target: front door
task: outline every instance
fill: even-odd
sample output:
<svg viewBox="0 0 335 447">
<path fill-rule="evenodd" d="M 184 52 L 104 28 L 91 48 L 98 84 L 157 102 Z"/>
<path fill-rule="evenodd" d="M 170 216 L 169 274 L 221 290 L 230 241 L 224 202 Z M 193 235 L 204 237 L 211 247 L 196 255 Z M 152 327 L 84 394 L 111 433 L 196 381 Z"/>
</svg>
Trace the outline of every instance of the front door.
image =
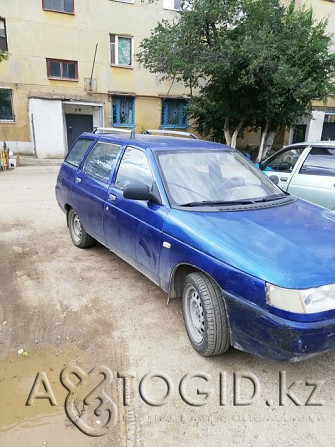
<svg viewBox="0 0 335 447">
<path fill-rule="evenodd" d="M 301 158 L 302 154 L 306 148 L 306 145 L 302 145 L 301 147 L 295 146 L 285 149 L 274 155 L 267 160 L 265 170 L 262 171 L 268 176 L 277 177 L 278 181 L 278 185 L 283 191 L 287 191 L 289 185 L 292 177 L 301 164 Z"/>
<path fill-rule="evenodd" d="M 84 132 L 91 132 L 93 129 L 93 115 L 70 114 L 65 114 L 66 119 L 67 133 L 68 150 L 71 148 L 75 140 Z"/>
<path fill-rule="evenodd" d="M 124 199 L 123 194 L 124 188 L 130 184 L 146 185 L 151 189 L 154 179 L 146 154 L 139 149 L 128 147 L 124 152 L 115 181 L 110 187 L 107 194 L 105 218 L 105 235 L 108 248 L 109 248 L 139 270 L 153 281 L 159 283 L 159 260 L 163 225 L 168 209 L 163 205 L 159 205 L 146 201 Z"/>
</svg>

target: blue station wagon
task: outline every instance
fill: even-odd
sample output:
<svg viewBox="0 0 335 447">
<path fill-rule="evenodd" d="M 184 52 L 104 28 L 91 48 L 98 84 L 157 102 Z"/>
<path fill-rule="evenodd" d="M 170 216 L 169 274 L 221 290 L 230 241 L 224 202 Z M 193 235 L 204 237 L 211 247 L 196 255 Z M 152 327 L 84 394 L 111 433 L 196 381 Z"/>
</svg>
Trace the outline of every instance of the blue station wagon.
<svg viewBox="0 0 335 447">
<path fill-rule="evenodd" d="M 60 169 L 56 187 L 56 196 L 61 209 L 65 212 L 72 241 L 78 248 L 86 248 L 98 241 L 137 269 L 168 293 L 169 298 L 181 298 L 186 329 L 191 343 L 197 352 L 205 356 L 223 354 L 230 346 L 267 358 L 285 361 L 296 361 L 335 348 L 335 214 L 328 210 L 285 193 L 239 152 L 224 145 L 183 136 L 142 135 L 126 132 L 121 134 L 101 129 L 96 132 L 82 134 L 71 149 Z"/>
</svg>

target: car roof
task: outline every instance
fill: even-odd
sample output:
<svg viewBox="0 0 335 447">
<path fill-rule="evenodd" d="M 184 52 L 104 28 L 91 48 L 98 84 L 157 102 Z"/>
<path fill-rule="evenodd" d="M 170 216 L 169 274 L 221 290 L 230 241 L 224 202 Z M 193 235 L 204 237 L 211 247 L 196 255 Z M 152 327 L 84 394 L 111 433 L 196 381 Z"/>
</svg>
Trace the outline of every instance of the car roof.
<svg viewBox="0 0 335 447">
<path fill-rule="evenodd" d="M 290 147 L 294 147 L 307 146 L 305 147 L 312 146 L 317 146 L 321 147 L 325 146 L 329 147 L 330 146 L 334 146 L 335 148 L 335 140 L 329 140 L 327 141 L 306 142 L 303 142 L 291 144 L 284 146 L 284 148 Z"/>
<path fill-rule="evenodd" d="M 229 146 L 218 143 L 215 143 L 210 141 L 193 138 L 187 138 L 163 136 L 159 136 L 144 134 L 135 134 L 135 136 L 131 138 L 129 134 L 103 133 L 86 133 L 80 134 L 80 138 L 88 137 L 100 140 L 104 140 L 123 145 L 130 145 L 139 147 L 145 149 L 149 148 L 153 151 L 176 150 L 191 150 L 197 149 L 216 150 L 220 149 L 229 150 L 233 149 Z"/>
</svg>

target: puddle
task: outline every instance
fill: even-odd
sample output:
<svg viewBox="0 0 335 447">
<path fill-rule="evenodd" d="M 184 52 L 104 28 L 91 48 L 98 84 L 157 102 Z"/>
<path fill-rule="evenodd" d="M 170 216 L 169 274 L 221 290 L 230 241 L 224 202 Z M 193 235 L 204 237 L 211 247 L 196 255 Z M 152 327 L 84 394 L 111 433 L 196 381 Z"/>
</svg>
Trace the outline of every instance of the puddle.
<svg viewBox="0 0 335 447">
<path fill-rule="evenodd" d="M 66 366 L 69 371 L 77 370 L 84 364 L 83 353 L 73 345 L 61 350 L 49 350 L 45 349 L 29 352 L 27 357 L 13 353 L 7 358 L 0 361 L 0 394 L 1 398 L 0 413 L 0 445 L 14 447 L 48 445 L 46 446 L 89 445 L 122 445 L 114 440 L 118 435 L 114 426 L 113 432 L 100 438 L 93 438 L 81 432 L 68 418 L 64 408 L 64 403 L 68 392 L 60 382 L 60 373 Z M 103 417 L 99 420 L 93 413 L 86 420 L 91 425 L 96 423 L 104 425 Z M 45 379 L 37 386 L 33 386 L 38 372 Z M 44 395 L 49 394 L 50 399 L 44 399 L 35 398 L 39 392 Z M 78 381 L 72 374 L 71 379 L 75 385 Z M 107 442 L 110 437 L 114 439 L 113 444 Z M 77 392 L 76 399 L 78 404 L 80 396 Z M 35 390 L 31 395 L 31 389 Z"/>
<path fill-rule="evenodd" d="M 58 414 L 64 410 L 64 400 L 67 393 L 59 381 L 59 375 L 61 370 L 66 366 L 71 365 L 75 365 L 80 357 L 79 350 L 71 349 L 63 351 L 54 351 L 42 350 L 28 353 L 28 357 L 20 356 L 16 353 L 11 354 L 7 359 L 0 361 L 0 394 L 1 398 L 0 417 L 0 428 L 2 432 L 10 429 L 18 423 L 27 427 L 33 420 L 32 424 L 36 425 L 39 416 L 43 417 Z M 36 399 L 31 406 L 25 406 L 35 379 L 37 372 L 45 372 L 58 405 L 52 406 L 48 399 Z"/>
</svg>

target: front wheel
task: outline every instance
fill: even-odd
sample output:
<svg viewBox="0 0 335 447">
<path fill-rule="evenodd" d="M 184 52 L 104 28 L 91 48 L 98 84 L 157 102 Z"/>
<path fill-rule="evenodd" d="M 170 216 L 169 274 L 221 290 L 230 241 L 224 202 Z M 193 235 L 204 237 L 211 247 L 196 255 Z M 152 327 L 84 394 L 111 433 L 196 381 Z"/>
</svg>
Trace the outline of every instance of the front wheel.
<svg viewBox="0 0 335 447">
<path fill-rule="evenodd" d="M 186 329 L 192 345 L 197 352 L 204 356 L 212 356 L 224 353 L 230 346 L 230 337 L 228 319 L 223 296 L 219 288 L 214 282 L 203 273 L 191 273 L 185 277 L 183 292 L 183 312 Z"/>
<path fill-rule="evenodd" d="M 87 248 L 95 244 L 95 239 L 86 232 L 81 222 L 79 217 L 73 208 L 68 212 L 68 224 L 71 238 L 75 246 L 82 248 Z"/>
</svg>

